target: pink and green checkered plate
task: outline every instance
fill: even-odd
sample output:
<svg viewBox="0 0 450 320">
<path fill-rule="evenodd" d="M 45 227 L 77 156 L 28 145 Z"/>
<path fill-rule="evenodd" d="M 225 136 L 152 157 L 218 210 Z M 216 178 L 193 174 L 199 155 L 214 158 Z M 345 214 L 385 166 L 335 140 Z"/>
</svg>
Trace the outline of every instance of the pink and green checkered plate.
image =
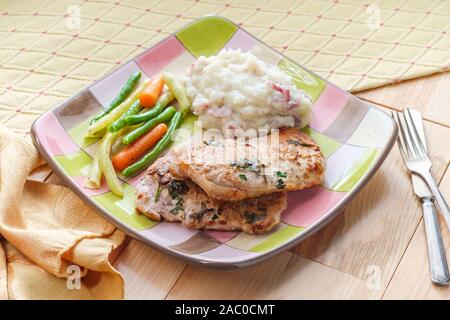
<svg viewBox="0 0 450 320">
<path fill-rule="evenodd" d="M 395 140 L 397 130 L 392 120 L 388 115 L 329 83 L 272 49 L 230 21 L 216 16 L 209 16 L 194 21 L 177 32 L 118 68 L 113 72 L 41 116 L 33 125 L 32 134 L 36 146 L 47 161 L 66 183 L 90 206 L 129 235 L 169 254 L 212 267 L 239 267 L 251 265 L 289 248 L 303 240 L 335 217 L 374 174 L 388 154 Z M 295 85 L 309 94 L 313 100 L 313 120 L 305 130 L 319 144 L 327 162 L 325 182 L 320 186 L 306 190 L 289 193 L 287 210 L 282 214 L 282 223 L 266 235 L 251 235 L 239 232 L 201 231 L 188 229 L 177 223 L 154 222 L 135 212 L 135 189 L 144 172 L 130 179 L 123 179 L 126 195 L 122 198 L 113 194 L 104 182 L 99 190 L 85 189 L 83 183 L 99 140 L 92 138 L 83 138 L 89 119 L 112 100 L 131 73 L 141 71 L 147 78 L 166 70 L 181 76 L 197 57 L 214 55 L 224 48 L 230 48 L 250 51 L 265 62 L 276 65 L 291 76 Z M 192 127 L 195 117 L 191 115 L 182 125 L 188 129 Z"/>
</svg>

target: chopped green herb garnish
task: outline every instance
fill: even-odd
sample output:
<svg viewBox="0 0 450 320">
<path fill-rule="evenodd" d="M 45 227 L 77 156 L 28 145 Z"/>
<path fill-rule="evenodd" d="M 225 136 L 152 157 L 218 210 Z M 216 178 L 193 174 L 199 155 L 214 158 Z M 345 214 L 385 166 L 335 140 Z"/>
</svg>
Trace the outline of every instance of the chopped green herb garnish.
<svg viewBox="0 0 450 320">
<path fill-rule="evenodd" d="M 220 208 L 216 208 L 216 211 L 212 217 L 211 220 L 217 220 L 219 218 L 222 213 L 222 209 Z"/>
<path fill-rule="evenodd" d="M 155 198 L 154 202 L 157 203 L 159 200 L 160 195 L 161 191 L 161 189 L 159 181 L 158 180 L 158 184 L 157 189 L 155 193 Z"/>
<path fill-rule="evenodd" d="M 234 167 L 239 170 L 242 171 L 248 170 L 256 173 L 260 173 L 262 165 L 259 165 L 247 159 L 245 159 L 238 161 L 234 161 L 229 164 L 233 167 Z"/>
<path fill-rule="evenodd" d="M 247 210 L 244 214 L 244 217 L 247 223 L 252 224 L 254 219 L 255 219 L 256 215 L 255 213 L 248 211 Z"/>
<path fill-rule="evenodd" d="M 285 172 L 277 171 L 276 173 L 277 177 L 284 178 L 288 177 L 287 176 L 287 173 Z"/>
<path fill-rule="evenodd" d="M 180 210 L 181 212 L 184 208 L 184 201 L 182 197 L 178 197 L 177 201 L 175 205 L 170 211 L 171 214 L 177 215 Z"/>
<path fill-rule="evenodd" d="M 193 219 L 199 220 L 202 219 L 205 214 L 209 212 L 215 211 L 215 209 L 211 208 L 207 208 L 202 202 L 202 208 L 198 211 L 191 214 L 190 217 Z"/>
<path fill-rule="evenodd" d="M 301 144 L 299 141 L 291 139 L 288 139 L 287 142 L 289 144 L 291 144 L 295 145 L 300 146 Z"/>
<path fill-rule="evenodd" d="M 184 181 L 178 180 L 173 180 L 169 182 L 168 187 L 168 192 L 172 199 L 176 199 L 187 192 L 189 188 L 188 187 L 185 183 Z"/>
<path fill-rule="evenodd" d="M 279 180 L 278 178 L 276 185 L 275 184 L 276 188 L 280 189 L 284 189 L 285 187 L 285 182 L 280 178 Z"/>
<path fill-rule="evenodd" d="M 259 214 L 261 215 L 256 215 L 254 219 L 253 218 L 253 223 L 254 223 L 261 220 L 265 219 L 267 216 L 266 214 Z"/>
<path fill-rule="evenodd" d="M 247 178 L 245 174 L 239 174 L 240 179 L 245 180 L 243 181 L 247 181 Z"/>
<path fill-rule="evenodd" d="M 253 212 L 247 211 L 244 213 L 244 217 L 247 223 L 252 224 L 256 222 L 266 218 L 268 216 L 264 213 L 265 214 L 260 214 L 258 215 Z"/>
<path fill-rule="evenodd" d="M 313 146 L 312 144 L 304 143 L 297 140 L 289 139 L 287 141 L 288 144 L 292 144 L 298 146 L 302 146 L 309 147 Z"/>
</svg>

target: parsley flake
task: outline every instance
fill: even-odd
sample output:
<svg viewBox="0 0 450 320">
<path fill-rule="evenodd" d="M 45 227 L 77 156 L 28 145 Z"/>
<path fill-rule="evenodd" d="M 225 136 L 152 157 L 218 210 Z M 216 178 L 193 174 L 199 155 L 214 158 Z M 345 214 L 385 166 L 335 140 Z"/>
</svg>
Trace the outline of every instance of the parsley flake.
<svg viewBox="0 0 450 320">
<path fill-rule="evenodd" d="M 287 176 L 287 173 L 285 172 L 277 171 L 276 173 L 277 177 L 284 178 L 288 177 Z"/>
<path fill-rule="evenodd" d="M 276 185 L 275 185 L 277 189 L 284 189 L 285 187 L 285 182 L 280 178 L 279 180 L 278 178 Z"/>
</svg>

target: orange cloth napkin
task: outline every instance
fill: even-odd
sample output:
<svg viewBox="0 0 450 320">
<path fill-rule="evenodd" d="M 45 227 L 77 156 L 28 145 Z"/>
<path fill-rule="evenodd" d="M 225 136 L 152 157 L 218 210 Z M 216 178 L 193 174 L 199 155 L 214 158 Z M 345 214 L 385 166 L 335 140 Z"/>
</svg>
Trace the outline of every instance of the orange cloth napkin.
<svg viewBox="0 0 450 320">
<path fill-rule="evenodd" d="M 74 193 L 64 187 L 26 180 L 30 172 L 42 163 L 36 150 L 30 141 L 24 140 L 8 129 L 0 126 L 0 299 L 122 299 L 124 295 L 124 281 L 120 273 L 113 268 L 109 261 L 109 257 L 112 251 L 123 243 L 125 235 L 86 206 Z"/>
</svg>

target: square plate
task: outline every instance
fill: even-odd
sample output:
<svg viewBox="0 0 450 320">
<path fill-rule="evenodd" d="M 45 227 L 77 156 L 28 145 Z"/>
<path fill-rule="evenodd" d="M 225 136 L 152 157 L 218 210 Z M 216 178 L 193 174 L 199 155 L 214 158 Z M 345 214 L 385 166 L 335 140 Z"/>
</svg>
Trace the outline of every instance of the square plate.
<svg viewBox="0 0 450 320">
<path fill-rule="evenodd" d="M 169 254 L 208 266 L 225 268 L 247 266 L 264 260 L 299 243 L 323 226 L 336 216 L 374 174 L 386 157 L 395 142 L 397 127 L 388 115 L 329 83 L 266 45 L 230 21 L 216 16 L 208 16 L 196 20 L 88 87 L 41 116 L 32 126 L 32 136 L 36 147 L 59 176 L 90 206 L 129 235 Z M 97 191 L 83 187 L 83 181 L 98 143 L 97 139 L 84 139 L 83 135 L 90 118 L 98 112 L 112 100 L 131 73 L 140 70 L 146 78 L 165 70 L 180 75 L 201 55 L 209 56 L 218 53 L 223 47 L 250 51 L 265 62 L 276 65 L 292 77 L 294 84 L 299 88 L 309 93 L 313 100 L 313 119 L 309 127 L 304 129 L 320 146 L 327 162 L 325 184 L 310 189 L 289 193 L 287 210 L 283 213 L 281 224 L 268 234 L 259 236 L 236 232 L 190 230 L 177 223 L 153 222 L 135 212 L 134 195 L 137 183 L 144 173 L 130 179 L 124 180 L 125 196 L 120 198 L 113 194 L 105 183 Z M 192 116 L 182 125 L 189 127 L 196 117 Z"/>
</svg>

